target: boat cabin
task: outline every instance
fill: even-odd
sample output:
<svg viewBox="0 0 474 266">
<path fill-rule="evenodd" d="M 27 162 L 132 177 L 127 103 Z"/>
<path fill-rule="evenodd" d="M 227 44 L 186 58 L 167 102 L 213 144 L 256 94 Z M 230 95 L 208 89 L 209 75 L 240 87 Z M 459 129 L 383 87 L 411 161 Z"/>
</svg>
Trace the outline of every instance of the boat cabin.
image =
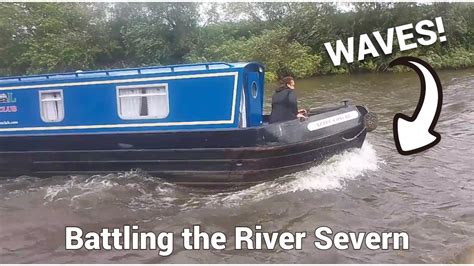
<svg viewBox="0 0 474 266">
<path fill-rule="evenodd" d="M 140 68 L 53 74 L 30 76 L 0 78 L 0 136 L 15 135 L 38 135 L 119 132 L 172 131 L 214 129 L 230 129 L 261 126 L 262 122 L 264 87 L 264 66 L 257 63 L 230 63 L 212 63 L 149 67 Z"/>
</svg>

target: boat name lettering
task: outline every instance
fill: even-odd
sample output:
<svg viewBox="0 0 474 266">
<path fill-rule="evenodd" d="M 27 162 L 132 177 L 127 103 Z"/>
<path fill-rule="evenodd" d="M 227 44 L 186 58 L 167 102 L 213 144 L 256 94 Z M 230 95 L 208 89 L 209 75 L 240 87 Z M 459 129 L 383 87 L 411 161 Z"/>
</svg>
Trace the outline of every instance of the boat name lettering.
<svg viewBox="0 0 474 266">
<path fill-rule="evenodd" d="M 0 93 L 0 103 L 16 103 L 16 99 L 13 95 L 13 93 Z"/>
<path fill-rule="evenodd" d="M 0 106 L 0 113 L 16 113 L 17 111 L 17 106 Z"/>
<path fill-rule="evenodd" d="M 307 125 L 307 130 L 312 131 L 320 129 L 334 125 L 354 119 L 358 118 L 360 114 L 356 111 L 351 111 L 346 113 L 345 113 L 334 116 L 320 120 L 312 122 Z"/>
</svg>

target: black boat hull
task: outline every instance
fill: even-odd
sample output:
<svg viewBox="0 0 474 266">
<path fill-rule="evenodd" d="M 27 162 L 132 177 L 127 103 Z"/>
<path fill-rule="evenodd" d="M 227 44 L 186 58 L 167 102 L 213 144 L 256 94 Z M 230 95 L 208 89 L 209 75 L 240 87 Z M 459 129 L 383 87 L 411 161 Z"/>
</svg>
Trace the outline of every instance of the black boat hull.
<svg viewBox="0 0 474 266">
<path fill-rule="evenodd" d="M 125 134 L 104 134 L 41 136 L 21 136 L 0 137 L 0 175 L 6 177 L 25 175 L 44 177 L 63 175 L 92 174 L 102 174 L 140 169 L 152 175 L 177 184 L 207 186 L 237 186 L 250 185 L 273 179 L 282 175 L 306 169 L 341 151 L 362 146 L 367 132 L 364 121 L 367 111 L 364 107 L 345 106 L 311 116 L 307 121 L 293 121 L 254 128 L 214 131 L 160 132 Z M 309 130 L 308 124 L 340 114 L 346 114 L 357 110 L 358 117 L 349 121 L 313 131 Z"/>
</svg>

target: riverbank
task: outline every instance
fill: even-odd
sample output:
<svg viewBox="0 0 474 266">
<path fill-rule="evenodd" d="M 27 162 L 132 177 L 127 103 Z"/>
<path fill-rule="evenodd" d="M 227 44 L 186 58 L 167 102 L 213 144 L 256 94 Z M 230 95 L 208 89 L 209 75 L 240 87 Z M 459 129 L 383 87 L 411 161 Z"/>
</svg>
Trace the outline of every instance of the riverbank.
<svg viewBox="0 0 474 266">
<path fill-rule="evenodd" d="M 81 70 L 90 70 L 219 61 L 230 62 L 257 61 L 266 64 L 268 81 L 287 75 L 292 75 L 299 78 L 330 74 L 389 71 L 388 65 L 393 59 L 402 55 L 411 55 L 425 59 L 436 68 L 459 68 L 474 66 L 474 5 L 470 3 L 289 3 L 282 2 L 264 3 L 43 3 L 0 3 L 0 76 L 52 73 Z M 352 36 L 357 45 L 359 35 L 379 31 L 385 39 L 389 28 L 442 17 L 446 41 L 400 53 L 399 42 L 393 39 L 393 55 L 368 59 L 334 68 L 323 43 L 340 41 L 344 42 Z"/>
<path fill-rule="evenodd" d="M 407 72 L 412 70 L 410 68 L 403 66 L 397 66 L 393 68 L 389 68 L 390 61 L 402 56 L 410 56 L 417 57 L 427 62 L 437 71 L 446 70 L 458 70 L 474 68 L 474 51 L 470 51 L 463 48 L 457 48 L 445 54 L 438 54 L 431 51 L 411 51 L 408 53 L 403 53 L 392 55 L 388 57 L 381 57 L 373 59 L 368 59 L 362 62 L 355 62 L 351 64 L 343 64 L 337 67 L 333 66 L 331 62 L 325 61 L 315 70 L 313 75 L 307 76 L 307 73 L 295 72 L 293 75 L 298 78 L 305 79 L 303 78 L 319 77 L 332 75 L 351 74 L 374 73 L 378 73 Z M 281 79 L 271 67 L 267 67 L 266 78 L 266 82 L 273 82 Z"/>
</svg>

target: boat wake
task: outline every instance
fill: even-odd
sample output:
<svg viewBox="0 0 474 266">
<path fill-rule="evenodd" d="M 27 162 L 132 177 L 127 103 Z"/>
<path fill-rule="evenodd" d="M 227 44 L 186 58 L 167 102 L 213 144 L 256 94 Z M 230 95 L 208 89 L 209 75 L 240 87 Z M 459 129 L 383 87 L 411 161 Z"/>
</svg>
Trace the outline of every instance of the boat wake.
<svg viewBox="0 0 474 266">
<path fill-rule="evenodd" d="M 374 171 L 378 169 L 378 160 L 375 149 L 366 141 L 361 149 L 353 149 L 332 157 L 321 164 L 313 167 L 307 170 L 284 176 L 276 180 L 260 184 L 244 190 L 228 194 L 224 193 L 217 195 L 223 205 L 239 205 L 250 201 L 252 202 L 264 200 L 279 195 L 301 191 L 317 191 L 326 190 L 343 189 L 345 185 L 346 181 L 355 179 L 368 171 Z"/>
<path fill-rule="evenodd" d="M 133 171 L 117 174 L 86 176 L 67 176 L 42 179 L 31 177 L 24 177 L 0 181 L 0 196 L 8 202 L 15 201 L 23 202 L 22 198 L 28 198 L 33 197 L 40 200 L 36 203 L 52 207 L 60 205 L 68 208 L 79 209 L 99 209 L 116 207 L 130 211 L 148 210 L 154 212 L 167 211 L 184 211 L 199 208 L 210 208 L 233 207 L 250 204 L 280 195 L 304 191 L 313 191 L 343 189 L 346 181 L 355 179 L 368 171 L 378 170 L 378 161 L 375 150 L 371 144 L 366 142 L 361 149 L 354 149 L 332 157 L 321 164 L 310 169 L 281 177 L 273 181 L 266 182 L 240 191 L 213 193 L 183 187 L 168 183 L 156 177 L 149 176 L 139 171 Z"/>
</svg>

